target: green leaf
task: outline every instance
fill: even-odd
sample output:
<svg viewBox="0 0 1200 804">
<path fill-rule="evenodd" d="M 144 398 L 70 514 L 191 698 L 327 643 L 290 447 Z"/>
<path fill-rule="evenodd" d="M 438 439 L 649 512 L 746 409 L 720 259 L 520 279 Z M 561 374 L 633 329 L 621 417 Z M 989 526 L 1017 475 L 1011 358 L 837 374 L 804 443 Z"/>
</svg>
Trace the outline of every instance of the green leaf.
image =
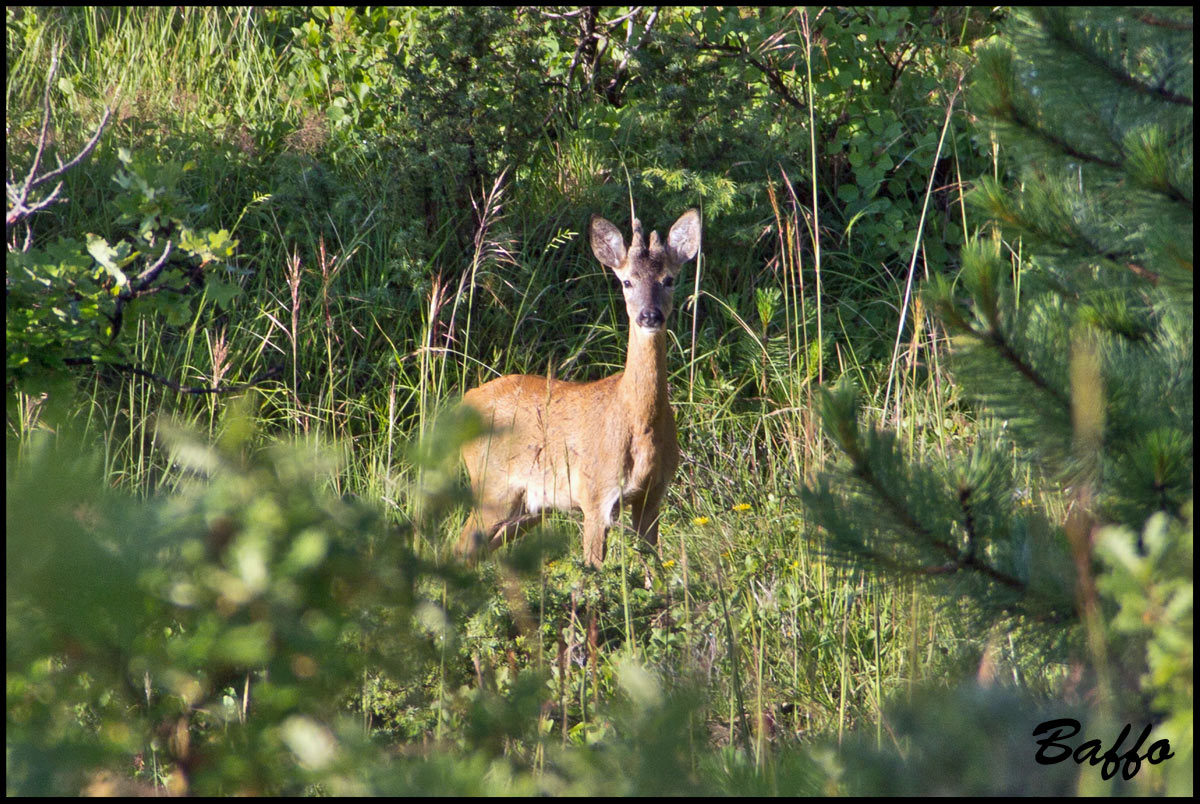
<svg viewBox="0 0 1200 804">
<path fill-rule="evenodd" d="M 216 279 L 210 279 L 206 287 L 208 296 L 215 304 L 223 309 L 228 310 L 232 301 L 242 293 L 241 289 L 238 284 L 231 282 L 227 282 Z"/>
<path fill-rule="evenodd" d="M 115 248 L 109 245 L 107 241 L 95 235 L 88 233 L 87 250 L 114 280 L 120 288 L 128 288 L 129 281 L 122 269 L 133 257 L 132 248 L 127 241 L 120 241 Z"/>
</svg>

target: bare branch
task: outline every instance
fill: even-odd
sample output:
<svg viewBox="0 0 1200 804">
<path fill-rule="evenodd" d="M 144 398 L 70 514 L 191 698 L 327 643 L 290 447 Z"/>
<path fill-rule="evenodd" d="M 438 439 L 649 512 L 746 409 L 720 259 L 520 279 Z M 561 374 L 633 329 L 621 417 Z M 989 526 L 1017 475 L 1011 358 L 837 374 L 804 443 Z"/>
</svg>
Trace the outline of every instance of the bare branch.
<svg viewBox="0 0 1200 804">
<path fill-rule="evenodd" d="M 544 10 L 540 10 L 540 14 L 545 18 L 554 19 L 564 19 L 576 16 L 583 13 L 587 10 L 585 6 L 572 11 L 561 13 L 555 13 Z"/>
<path fill-rule="evenodd" d="M 622 21 L 626 21 L 626 36 L 622 47 L 624 52 L 620 61 L 614 71 L 613 77 L 609 82 L 605 91 L 611 98 L 617 91 L 631 55 L 641 47 L 657 19 L 659 10 L 657 6 L 650 14 L 640 36 L 634 44 L 630 44 L 633 37 L 635 14 L 643 8 L 639 6 L 621 17 L 605 24 L 611 29 Z"/>
<path fill-rule="evenodd" d="M 621 23 L 634 17 L 642 10 L 643 6 L 635 6 L 625 14 L 611 20 L 603 21 L 602 22 L 606 27 L 611 28 Z"/>
<path fill-rule="evenodd" d="M 172 248 L 171 240 L 167 240 L 162 254 L 158 260 L 139 275 L 135 281 L 137 286 L 133 289 L 131 295 L 135 295 L 146 289 L 157 277 L 165 265 Z"/>
<path fill-rule="evenodd" d="M 94 134 L 77 155 L 66 163 L 38 178 L 38 183 L 42 183 L 57 177 L 78 164 L 92 152 L 98 144 L 104 129 L 111 115 L 111 107 L 106 106 L 101 119 Z"/>
<path fill-rule="evenodd" d="M 149 295 L 164 288 L 153 288 L 149 287 L 165 267 L 172 248 L 172 243 L 168 240 L 159 259 L 145 270 L 118 295 L 113 312 L 109 317 L 112 329 L 110 343 L 115 342 L 121 331 L 123 322 L 123 311 L 126 304 L 137 298 Z"/>
<path fill-rule="evenodd" d="M 60 181 L 46 197 L 33 203 L 29 202 L 30 193 L 38 187 L 56 179 L 88 157 L 98 144 L 111 115 L 111 107 L 106 106 L 101 119 L 92 137 L 76 155 L 64 164 L 59 158 L 59 167 L 39 175 L 52 117 L 50 95 L 54 76 L 59 66 L 59 54 L 57 50 L 52 54 L 43 95 L 43 115 L 36 149 L 32 163 L 24 179 L 19 185 L 12 182 L 6 182 L 6 193 L 11 205 L 6 214 L 6 234 L 12 227 L 52 204 L 63 200 L 58 195 L 63 185 Z"/>
</svg>

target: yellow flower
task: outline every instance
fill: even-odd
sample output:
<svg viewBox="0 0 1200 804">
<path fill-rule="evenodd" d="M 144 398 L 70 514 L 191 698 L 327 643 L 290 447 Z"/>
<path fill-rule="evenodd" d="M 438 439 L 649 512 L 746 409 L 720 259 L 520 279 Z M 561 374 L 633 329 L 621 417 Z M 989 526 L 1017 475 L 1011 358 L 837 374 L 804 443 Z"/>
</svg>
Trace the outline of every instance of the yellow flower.
<svg viewBox="0 0 1200 804">
<path fill-rule="evenodd" d="M 697 526 L 702 526 L 708 524 L 710 520 L 709 517 L 704 516 L 700 516 L 693 519 L 693 524 Z"/>
<path fill-rule="evenodd" d="M 740 503 L 734 506 L 733 506 L 732 510 L 738 512 L 747 511 L 751 509 L 751 505 L 747 503 Z"/>
<path fill-rule="evenodd" d="M 663 567 L 668 569 L 674 566 L 676 562 L 672 559 L 663 562 Z"/>
</svg>

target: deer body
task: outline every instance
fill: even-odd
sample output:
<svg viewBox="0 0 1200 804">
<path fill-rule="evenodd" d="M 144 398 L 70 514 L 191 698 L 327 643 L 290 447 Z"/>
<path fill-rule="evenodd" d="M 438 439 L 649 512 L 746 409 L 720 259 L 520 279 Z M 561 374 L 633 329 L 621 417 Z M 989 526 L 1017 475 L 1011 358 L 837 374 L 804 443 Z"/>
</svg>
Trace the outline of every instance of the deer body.
<svg viewBox="0 0 1200 804">
<path fill-rule="evenodd" d="M 464 446 L 463 452 L 476 502 L 459 541 L 460 552 L 470 552 L 483 543 L 494 548 L 516 537 L 523 528 L 549 510 L 582 510 L 584 561 L 595 567 L 603 562 L 607 530 L 616 522 L 622 505 L 630 509 L 634 529 L 651 548 L 657 545 L 659 507 L 680 460 L 674 420 L 667 393 L 665 320 L 671 309 L 671 290 L 681 265 L 695 256 L 699 246 L 700 222 L 698 211 L 690 210 L 674 224 L 664 244 L 654 232 L 647 247 L 637 220 L 628 250 L 616 226 L 594 215 L 589 227 L 593 252 L 621 279 L 631 323 L 625 370 L 595 382 L 579 383 L 525 375 L 506 375 L 467 392 L 462 403 L 478 411 L 490 433 Z"/>
</svg>

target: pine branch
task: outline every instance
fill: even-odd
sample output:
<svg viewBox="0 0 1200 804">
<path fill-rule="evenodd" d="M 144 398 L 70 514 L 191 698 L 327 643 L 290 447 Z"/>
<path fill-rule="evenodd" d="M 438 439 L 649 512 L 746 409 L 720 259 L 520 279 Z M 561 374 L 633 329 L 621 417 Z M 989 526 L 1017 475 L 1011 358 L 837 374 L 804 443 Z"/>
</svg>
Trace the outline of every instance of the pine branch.
<svg viewBox="0 0 1200 804">
<path fill-rule="evenodd" d="M 1151 85 L 1138 80 L 1127 71 L 1113 64 L 1094 48 L 1087 47 L 1079 37 L 1072 35 L 1069 28 L 1058 14 L 1046 14 L 1046 24 L 1043 28 L 1052 42 L 1073 53 L 1089 65 L 1106 75 L 1120 85 L 1146 96 L 1169 103 L 1193 108 L 1193 99 L 1169 91 L 1164 87 Z"/>
<path fill-rule="evenodd" d="M 1075 159 L 1091 164 L 1099 165 L 1114 170 L 1121 169 L 1121 163 L 1078 149 L 1063 138 L 1040 127 L 1014 106 L 1009 109 L 1008 121 L 1017 126 L 1031 137 L 1041 140 Z"/>
<path fill-rule="evenodd" d="M 872 470 L 860 452 L 847 452 L 853 464 L 852 475 L 865 484 L 903 526 L 920 537 L 926 543 L 942 552 L 950 559 L 949 563 L 934 567 L 907 567 L 907 571 L 925 575 L 939 575 L 953 573 L 966 569 L 978 572 L 993 581 L 1014 590 L 1024 590 L 1025 583 L 991 566 L 977 556 L 978 539 L 975 530 L 974 517 L 969 505 L 970 488 L 960 490 L 959 501 L 963 513 L 968 536 L 968 547 L 963 553 L 953 544 L 937 537 L 917 520 L 903 503 L 893 495 Z"/>
<path fill-rule="evenodd" d="M 1016 351 L 1007 341 L 998 329 L 993 329 L 983 334 L 971 328 L 970 332 L 987 344 L 995 348 L 1003 359 L 1035 387 L 1051 396 L 1064 410 L 1069 410 L 1069 401 L 1061 392 L 1056 389 L 1031 366 Z"/>
</svg>

